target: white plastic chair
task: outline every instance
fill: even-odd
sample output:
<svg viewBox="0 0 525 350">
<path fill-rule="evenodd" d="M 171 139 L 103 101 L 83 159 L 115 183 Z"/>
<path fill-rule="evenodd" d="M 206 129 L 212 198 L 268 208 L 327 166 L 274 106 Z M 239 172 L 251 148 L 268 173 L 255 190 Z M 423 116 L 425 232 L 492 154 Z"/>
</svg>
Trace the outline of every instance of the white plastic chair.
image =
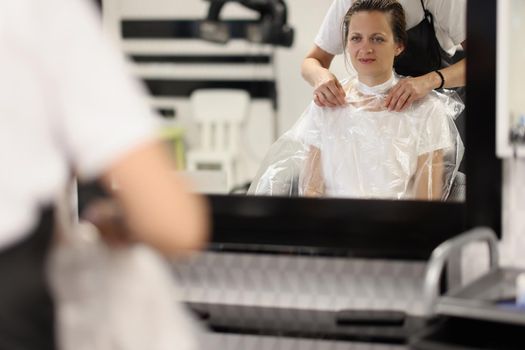
<svg viewBox="0 0 525 350">
<path fill-rule="evenodd" d="M 228 89 L 202 89 L 194 91 L 190 98 L 193 116 L 200 129 L 200 146 L 188 152 L 187 157 L 187 165 L 189 171 L 202 170 L 220 170 L 225 172 L 228 190 L 232 189 L 240 178 L 239 156 L 241 127 L 247 115 L 251 96 L 244 90 Z"/>
</svg>

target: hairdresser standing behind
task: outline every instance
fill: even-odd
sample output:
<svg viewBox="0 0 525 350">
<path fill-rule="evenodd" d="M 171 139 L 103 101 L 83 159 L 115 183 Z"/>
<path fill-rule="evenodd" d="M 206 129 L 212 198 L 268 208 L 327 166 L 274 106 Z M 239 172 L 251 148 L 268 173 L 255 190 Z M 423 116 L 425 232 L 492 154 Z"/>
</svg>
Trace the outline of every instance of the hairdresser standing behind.
<svg viewBox="0 0 525 350">
<path fill-rule="evenodd" d="M 25 350 L 29 349 L 50 350 L 55 348 L 53 304 L 44 274 L 44 268 L 53 228 L 53 201 L 63 190 L 71 172 L 77 173 L 80 180 L 102 179 L 107 188 L 116 177 L 119 184 L 118 198 L 134 240 L 142 241 L 171 256 L 176 256 L 202 247 L 207 240 L 208 222 L 206 206 L 203 199 L 189 193 L 189 185 L 173 174 L 170 156 L 155 137 L 157 132 L 153 116 L 137 83 L 130 78 L 120 53 L 104 40 L 99 21 L 90 2 L 83 0 L 18 0 L 0 2 L 0 151 L 0 349 Z"/>
<path fill-rule="evenodd" d="M 404 110 L 415 101 L 425 96 L 433 89 L 460 87 L 465 85 L 466 77 L 466 62 L 464 58 L 455 63 L 448 65 L 458 46 L 466 47 L 466 0 L 399 0 L 406 14 L 408 44 L 405 51 L 394 64 L 395 72 L 406 77 L 392 88 L 385 100 L 385 104 L 388 109 L 398 111 Z M 343 17 L 352 4 L 352 0 L 334 0 L 326 16 L 315 40 L 313 48 L 304 60 L 301 68 L 302 76 L 314 87 L 313 100 L 320 107 L 337 107 L 345 104 L 345 93 L 338 80 L 328 69 L 335 55 L 343 53 L 343 45 L 341 33 Z"/>
</svg>

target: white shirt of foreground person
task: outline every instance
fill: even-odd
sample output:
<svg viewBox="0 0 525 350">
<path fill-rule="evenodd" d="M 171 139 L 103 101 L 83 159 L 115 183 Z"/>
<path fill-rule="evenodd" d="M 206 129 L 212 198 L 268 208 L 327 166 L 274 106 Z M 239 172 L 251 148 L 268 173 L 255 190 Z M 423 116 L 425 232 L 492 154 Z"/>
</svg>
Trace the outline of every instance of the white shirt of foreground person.
<svg viewBox="0 0 525 350">
<path fill-rule="evenodd" d="M 442 48 L 451 55 L 453 55 L 457 46 L 466 40 L 466 0 L 423 0 L 426 9 L 432 13 L 434 20 L 434 27 L 436 32 L 436 36 Z M 337 55 L 343 53 L 342 33 L 342 25 L 344 16 L 352 4 L 354 0 L 334 0 L 325 17 L 321 27 L 315 39 L 315 44 L 325 51 L 333 55 Z M 408 30 L 417 25 L 423 20 L 424 16 L 423 8 L 421 4 L 421 0 L 398 0 L 405 12 L 406 22 Z"/>
<path fill-rule="evenodd" d="M 356 80 L 350 81 L 350 90 L 347 95 L 347 99 L 354 94 L 360 95 L 360 101 L 367 101 L 366 95 L 371 98 L 370 106 L 354 107 L 351 102 L 345 107 L 335 109 L 318 107 L 313 101 L 299 122 L 297 132 L 305 144 L 317 147 L 321 152 L 322 173 L 325 185 L 325 195 L 329 197 L 369 198 L 384 199 L 412 199 L 416 196 L 413 177 L 417 170 L 418 156 L 442 149 L 448 149 L 453 146 L 448 117 L 441 100 L 435 96 L 430 95 L 417 102 L 405 112 L 394 112 L 386 110 L 375 111 L 372 106 L 391 88 L 399 81 L 393 74 L 386 83 L 370 87 Z M 345 80 L 342 85 L 348 85 Z"/>
<path fill-rule="evenodd" d="M 21 240 L 25 232 L 29 232 L 35 224 L 41 207 L 52 203 L 58 191 L 64 188 L 71 165 L 82 179 L 93 179 L 126 152 L 154 137 L 155 128 L 154 119 L 147 105 L 143 102 L 142 93 L 137 83 L 129 78 L 119 53 L 103 40 L 100 25 L 93 9 L 83 0 L 18 0 L 0 2 L 0 103 L 0 250 Z"/>
</svg>

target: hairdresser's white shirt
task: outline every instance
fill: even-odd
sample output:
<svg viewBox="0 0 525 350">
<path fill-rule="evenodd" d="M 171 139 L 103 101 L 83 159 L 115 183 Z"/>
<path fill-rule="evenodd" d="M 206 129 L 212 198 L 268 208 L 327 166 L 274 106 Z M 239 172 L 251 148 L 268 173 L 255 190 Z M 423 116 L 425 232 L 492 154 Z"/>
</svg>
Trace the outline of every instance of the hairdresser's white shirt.
<svg viewBox="0 0 525 350">
<path fill-rule="evenodd" d="M 142 97 L 142 92 L 137 83 L 129 79 L 122 57 L 103 39 L 96 13 L 85 0 L 18 0 L 0 2 L 0 135 L 0 249 L 21 239 L 33 228 L 41 206 L 50 204 L 64 185 L 71 167 L 84 179 L 92 179 L 105 171 L 112 163 L 135 147 L 152 138 L 155 128 L 154 119 Z"/>
<path fill-rule="evenodd" d="M 442 48 L 450 54 L 454 53 L 457 46 L 466 40 L 466 0 L 424 0 L 425 8 L 431 12 L 434 18 L 434 25 L 437 38 Z M 342 32 L 342 27 L 343 19 L 354 0 L 334 0 L 325 17 L 321 27 L 315 39 L 315 44 L 326 52 L 336 55 L 343 53 Z M 422 21 L 424 17 L 424 13 L 420 0 L 399 0 L 405 11 L 407 25 L 407 29 L 414 27 Z"/>
<path fill-rule="evenodd" d="M 357 81 L 350 83 L 351 88 L 347 95 L 347 101 L 357 102 L 344 107 L 334 108 L 322 108 L 312 103 L 296 126 L 297 135 L 304 142 L 320 149 L 323 176 L 326 196 L 334 197 L 369 198 L 391 199 L 414 198 L 415 192 L 413 177 L 417 170 L 418 156 L 437 150 L 451 148 L 453 144 L 449 120 L 442 102 L 437 97 L 430 95 L 414 104 L 405 112 L 392 112 L 375 108 L 381 105 L 388 90 L 398 82 L 397 77 L 393 77 L 383 84 L 371 87 Z"/>
</svg>

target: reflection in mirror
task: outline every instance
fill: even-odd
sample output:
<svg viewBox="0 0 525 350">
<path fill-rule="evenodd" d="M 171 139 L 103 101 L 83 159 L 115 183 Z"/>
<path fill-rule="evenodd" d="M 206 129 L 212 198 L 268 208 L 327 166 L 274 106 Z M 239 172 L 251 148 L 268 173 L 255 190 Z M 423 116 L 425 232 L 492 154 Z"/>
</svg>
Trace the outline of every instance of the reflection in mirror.
<svg viewBox="0 0 525 350">
<path fill-rule="evenodd" d="M 125 51 L 132 59 L 134 72 L 144 80 L 151 93 L 150 103 L 163 118 L 163 135 L 171 145 L 179 169 L 202 185 L 201 190 L 209 193 L 246 192 L 251 184 L 250 193 L 272 195 L 316 195 L 346 197 L 404 199 L 450 199 L 456 183 L 464 184 L 461 174 L 461 143 L 452 120 L 455 116 L 459 134 L 463 137 L 463 114 L 457 117 L 461 105 L 452 95 L 432 92 L 402 113 L 388 111 L 382 104 L 386 90 L 403 76 L 386 77 L 385 81 L 366 80 L 374 75 L 370 70 L 383 61 L 383 56 L 363 57 L 357 55 L 357 37 L 347 37 L 346 57 L 337 55 L 329 68 L 343 83 L 348 103 L 344 108 L 317 108 L 312 102 L 312 88 L 301 77 L 299 72 L 302 61 L 312 45 L 332 1 L 305 0 L 267 1 L 286 5 L 284 13 L 275 12 L 269 6 L 270 22 L 290 39 L 289 25 L 296 31 L 292 47 L 265 38 L 260 14 L 239 1 L 226 1 L 217 15 L 217 7 L 212 11 L 214 1 L 180 0 L 176 4 L 160 0 L 106 0 L 104 4 L 105 25 L 111 32 L 113 23 L 122 22 L 122 29 L 115 31 Z M 465 42 L 465 2 L 453 0 L 447 13 L 439 13 L 432 0 L 424 0 L 423 5 L 433 14 L 436 32 L 433 36 L 442 47 L 440 68 L 460 60 L 463 52 L 459 44 Z M 406 12 L 406 25 L 415 36 L 429 30 L 420 1 L 400 1 Z M 226 24 L 230 36 L 220 44 L 205 41 L 199 30 L 204 19 Z M 392 45 L 387 56 L 397 56 L 400 49 L 405 60 L 425 61 L 412 48 L 411 32 L 405 46 Z M 281 188 L 269 191 L 255 190 L 269 185 L 264 175 L 273 164 L 276 176 L 284 176 Z M 354 28 L 356 21 L 348 21 L 348 28 L 372 47 L 384 39 L 364 34 L 373 28 Z M 462 85 L 462 81 L 446 68 L 441 70 L 448 87 Z M 343 37 L 341 19 L 331 23 L 338 29 L 337 37 Z M 196 97 L 202 89 L 212 89 L 204 101 Z M 390 22 L 380 32 L 394 37 Z M 441 76 L 433 72 L 433 82 L 439 88 Z M 419 75 L 434 69 L 418 72 L 402 71 L 404 75 Z M 207 109 L 206 116 L 198 117 L 198 109 Z M 367 23 L 386 25 L 384 19 Z M 407 64 L 413 68 L 421 65 Z M 352 120 L 362 123 L 352 125 Z"/>
<path fill-rule="evenodd" d="M 284 134 L 271 149 L 249 191 L 254 194 L 343 197 L 355 198 L 444 200 L 448 198 L 462 159 L 463 145 L 454 121 L 464 106 L 460 99 L 452 93 L 431 92 L 408 107 L 399 108 L 387 104 L 391 97 L 400 94 L 399 103 L 405 103 L 413 91 L 404 89 L 398 76 L 393 74 L 394 62 L 407 50 L 409 55 L 415 51 L 407 47 L 407 34 L 402 28 L 406 28 L 403 8 L 395 1 L 380 1 L 354 2 L 343 18 L 342 34 L 344 54 L 349 57 L 357 77 L 341 83 L 347 99 L 344 105 L 331 108 L 330 94 L 336 95 L 339 84 L 332 84 L 328 89 L 316 88 L 313 101 L 291 130 Z M 407 67 L 396 65 L 396 70 L 403 70 Z M 443 77 L 441 71 L 435 76 Z"/>
<path fill-rule="evenodd" d="M 383 106 L 385 97 L 381 94 L 371 94 L 364 85 L 354 79 L 344 84 L 348 106 L 336 108 L 321 108 L 312 103 L 296 124 L 275 143 L 270 150 L 250 188 L 249 193 L 260 195 L 274 195 L 390 199 L 444 200 L 448 197 L 463 154 L 463 144 L 452 119 L 463 109 L 463 104 L 452 96 L 434 93 L 402 112 L 390 112 Z M 385 84 L 395 84 L 398 78 L 391 76 Z"/>
</svg>

